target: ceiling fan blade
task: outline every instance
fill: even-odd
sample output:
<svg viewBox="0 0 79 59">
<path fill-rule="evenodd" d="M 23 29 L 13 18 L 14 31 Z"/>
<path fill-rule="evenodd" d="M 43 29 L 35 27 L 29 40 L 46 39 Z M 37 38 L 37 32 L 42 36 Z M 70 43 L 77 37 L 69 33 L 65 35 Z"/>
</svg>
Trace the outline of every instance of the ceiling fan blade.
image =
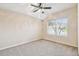
<svg viewBox="0 0 79 59">
<path fill-rule="evenodd" d="M 51 7 L 43 7 L 43 9 L 51 9 Z"/>
<path fill-rule="evenodd" d="M 35 10 L 32 12 L 37 12 L 39 9 Z"/>
<path fill-rule="evenodd" d="M 32 3 L 31 6 L 41 9 L 41 7 L 33 5 Z"/>
<path fill-rule="evenodd" d="M 38 6 L 34 6 L 36 5 L 31 4 L 31 6 L 35 7 L 39 7 Z"/>
</svg>

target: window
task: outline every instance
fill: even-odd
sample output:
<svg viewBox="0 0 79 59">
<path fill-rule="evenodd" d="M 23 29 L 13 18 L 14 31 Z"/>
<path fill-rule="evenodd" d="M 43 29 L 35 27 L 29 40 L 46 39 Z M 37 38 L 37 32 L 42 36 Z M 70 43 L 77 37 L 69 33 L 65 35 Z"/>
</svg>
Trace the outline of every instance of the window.
<svg viewBox="0 0 79 59">
<path fill-rule="evenodd" d="M 47 33 L 50 35 L 63 36 L 67 36 L 68 28 L 67 24 L 68 26 L 68 18 L 64 17 L 65 18 L 61 18 L 53 20 L 48 21 Z"/>
</svg>

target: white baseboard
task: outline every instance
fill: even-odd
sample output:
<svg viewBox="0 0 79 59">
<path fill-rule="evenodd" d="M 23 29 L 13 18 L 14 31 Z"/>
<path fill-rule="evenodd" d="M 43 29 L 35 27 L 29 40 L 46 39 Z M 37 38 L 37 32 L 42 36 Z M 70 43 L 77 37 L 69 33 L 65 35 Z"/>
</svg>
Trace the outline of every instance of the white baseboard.
<svg viewBox="0 0 79 59">
<path fill-rule="evenodd" d="M 38 39 L 34 39 L 29 41 L 28 41 L 15 44 L 11 45 L 6 47 L 0 48 L 0 50 L 8 49 L 9 48 L 18 46 L 24 44 L 29 43 L 33 41 L 40 40 Z"/>
</svg>

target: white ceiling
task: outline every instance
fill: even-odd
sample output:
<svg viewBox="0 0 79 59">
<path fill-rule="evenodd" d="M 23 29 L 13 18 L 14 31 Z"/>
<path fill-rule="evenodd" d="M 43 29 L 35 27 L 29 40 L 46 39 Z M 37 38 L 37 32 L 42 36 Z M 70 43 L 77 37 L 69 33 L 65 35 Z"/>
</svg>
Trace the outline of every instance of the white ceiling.
<svg viewBox="0 0 79 59">
<path fill-rule="evenodd" d="M 45 10 L 45 14 L 42 14 L 40 10 L 37 12 L 33 13 L 33 11 L 34 7 L 30 6 L 30 3 L 0 3 L 0 10 L 1 8 L 4 9 L 17 12 L 29 15 L 39 19 L 43 19 L 47 17 L 49 15 L 47 14 L 58 12 L 65 9 L 70 8 L 76 5 L 77 4 L 67 3 L 47 3 L 46 6 L 51 6 L 53 8 L 50 10 Z"/>
</svg>

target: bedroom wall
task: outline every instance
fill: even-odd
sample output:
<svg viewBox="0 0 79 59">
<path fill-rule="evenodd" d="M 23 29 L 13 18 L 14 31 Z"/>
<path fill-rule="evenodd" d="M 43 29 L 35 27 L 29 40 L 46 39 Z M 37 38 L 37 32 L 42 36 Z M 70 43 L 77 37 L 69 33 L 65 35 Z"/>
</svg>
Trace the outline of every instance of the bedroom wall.
<svg viewBox="0 0 79 59">
<path fill-rule="evenodd" d="M 41 39 L 41 21 L 26 15 L 21 15 L 23 14 L 13 12 L 6 10 L 4 10 L 0 9 L 0 50 L 11 47 L 26 43 L 36 40 Z"/>
<path fill-rule="evenodd" d="M 77 32 L 77 6 L 73 6 L 75 7 L 64 10 L 60 12 L 57 12 L 48 16 L 43 23 L 43 39 L 49 40 L 60 43 L 72 46 L 77 47 L 78 45 Z M 68 19 L 68 36 L 66 37 L 59 37 L 52 35 L 48 35 L 47 33 L 47 29 L 46 31 L 47 27 L 47 22 L 52 19 L 53 20 L 54 19 L 61 18 L 62 17 L 67 17 Z"/>
</svg>

